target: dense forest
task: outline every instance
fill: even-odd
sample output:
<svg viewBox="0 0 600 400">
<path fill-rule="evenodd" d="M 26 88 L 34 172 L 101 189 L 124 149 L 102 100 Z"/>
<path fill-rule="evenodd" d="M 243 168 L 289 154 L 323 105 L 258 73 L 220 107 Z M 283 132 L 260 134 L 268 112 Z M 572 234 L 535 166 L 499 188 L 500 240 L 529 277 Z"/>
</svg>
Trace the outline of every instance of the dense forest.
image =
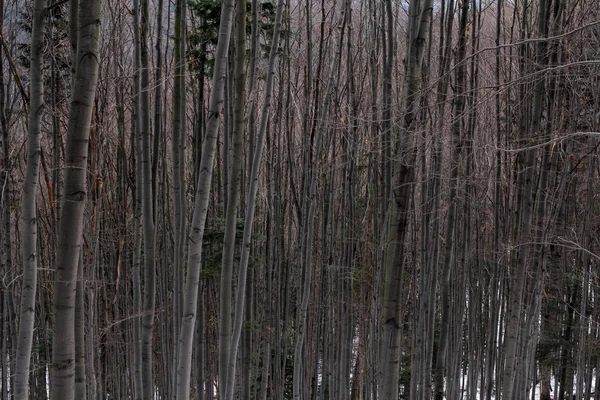
<svg viewBox="0 0 600 400">
<path fill-rule="evenodd" d="M 0 376 L 0 399 L 98 400 L 102 399 L 485 400 L 545 400 L 600 399 L 600 205 L 600 4 L 595 0 L 0 0 Z"/>
</svg>

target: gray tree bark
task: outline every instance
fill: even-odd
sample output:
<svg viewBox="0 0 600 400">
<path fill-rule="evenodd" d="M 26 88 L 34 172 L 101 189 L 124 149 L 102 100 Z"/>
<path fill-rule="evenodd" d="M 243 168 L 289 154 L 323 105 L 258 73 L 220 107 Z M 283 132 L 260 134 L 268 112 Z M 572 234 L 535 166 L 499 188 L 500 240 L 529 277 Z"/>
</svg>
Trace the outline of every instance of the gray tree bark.
<svg viewBox="0 0 600 400">
<path fill-rule="evenodd" d="M 76 340 L 75 347 L 75 399 L 87 399 L 86 367 L 85 358 L 85 321 L 84 300 L 83 269 L 83 257 L 80 251 L 78 270 L 78 277 L 76 285 L 75 327 L 75 336 Z"/>
<path fill-rule="evenodd" d="M 134 244 L 132 274 L 133 298 L 133 309 L 134 319 L 133 323 L 134 383 L 134 396 L 135 400 L 143 398 L 142 365 L 141 327 L 142 323 L 142 286 L 141 275 L 142 253 L 142 225 L 143 203 L 141 184 L 143 180 L 141 148 L 138 144 L 140 127 L 140 58 L 141 48 L 140 43 L 139 0 L 133 0 L 133 24 L 134 28 L 133 41 L 134 49 L 133 53 L 134 57 L 133 92 L 132 132 L 131 146 L 134 150 L 135 168 L 134 209 L 133 227 L 134 231 Z"/>
<path fill-rule="evenodd" d="M 46 15 L 46 0 L 36 0 L 34 4 L 34 12 L 31 36 L 30 71 L 30 99 L 27 153 L 27 168 L 23 190 L 23 235 L 22 239 L 23 247 L 23 277 L 21 287 L 21 300 L 15 371 L 15 397 L 25 400 L 29 398 L 29 374 L 34 328 L 37 286 L 38 251 L 37 246 L 37 214 L 36 203 L 41 157 L 40 139 L 41 135 L 41 122 L 44 109 L 42 68 L 45 19 Z"/>
<path fill-rule="evenodd" d="M 414 135 L 417 129 L 417 117 L 416 112 L 419 100 L 419 92 L 421 80 L 421 71 L 425 46 L 432 14 L 432 0 L 411 0 L 409 10 L 408 44 L 405 81 L 404 106 L 404 117 L 401 123 L 402 131 L 399 135 L 397 146 L 398 152 L 394 175 L 391 199 L 393 205 L 391 219 L 391 242 L 388 249 L 388 255 L 385 267 L 386 271 L 383 314 L 382 318 L 383 334 L 381 349 L 381 377 L 380 399 L 396 400 L 398 396 L 398 382 L 401 351 L 400 347 L 401 333 L 401 307 L 403 288 L 403 266 L 405 254 L 404 242 L 406 235 L 408 222 L 409 206 L 414 178 Z M 389 229 L 385 224 L 382 229 Z"/>
<path fill-rule="evenodd" d="M 196 189 L 194 209 L 190 226 L 187 274 L 184 291 L 184 300 L 180 334 L 178 340 L 178 368 L 177 395 L 178 400 L 188 399 L 190 390 L 192 344 L 193 340 L 197 308 L 197 303 L 203 238 L 212 182 L 214 158 L 219 127 L 222 116 L 227 59 L 231 30 L 233 23 L 233 14 L 234 4 L 233 0 L 224 0 L 222 4 L 219 32 L 219 38 L 215 55 L 215 61 L 213 75 L 213 88 L 208 109 L 206 135 L 203 143 L 198 182 Z"/>
<path fill-rule="evenodd" d="M 97 304 L 97 293 L 100 293 L 97 283 L 101 281 L 98 276 L 98 261 L 100 250 L 99 246 L 100 242 L 100 221 L 102 209 L 102 191 L 103 181 L 99 176 L 93 186 L 96 190 L 96 203 L 94 206 L 93 217 L 91 223 L 93 242 L 91 248 L 91 262 L 88 268 L 87 289 L 88 312 L 87 313 L 87 338 L 86 342 L 87 352 L 87 378 L 89 383 L 87 392 L 88 400 L 96 400 L 98 381 L 95 368 L 96 360 L 96 332 L 97 320 L 96 316 Z M 78 283 L 83 279 L 83 276 L 79 276 Z"/>
<path fill-rule="evenodd" d="M 186 230 L 185 197 L 186 186 L 184 178 L 185 174 L 184 157 L 186 102 L 185 66 L 186 62 L 185 52 L 186 48 L 186 12 L 187 8 L 185 0 L 178 0 L 175 7 L 174 38 L 174 51 L 175 72 L 172 98 L 173 102 L 172 139 L 172 166 L 174 210 L 174 265 L 173 270 L 174 290 L 173 307 L 175 324 L 174 329 L 174 337 L 178 338 L 180 325 L 183 294 L 183 283 L 185 272 L 185 234 Z M 177 351 L 175 348 L 174 357 L 174 377 L 177 382 Z"/>
<path fill-rule="evenodd" d="M 53 297 L 54 327 L 53 357 L 51 387 L 51 400 L 74 400 L 74 374 L 75 362 L 74 313 L 77 272 L 82 240 L 83 215 L 87 194 L 86 180 L 89 133 L 98 74 L 99 62 L 98 53 L 100 37 L 99 33 L 101 4 L 99 0 L 81 0 L 78 18 L 78 36 L 77 63 L 69 119 L 64 186 L 62 204 L 62 214 L 59 226 L 59 242 L 56 270 L 56 280 Z"/>
<path fill-rule="evenodd" d="M 496 345 L 498 338 L 498 333 L 496 327 L 499 322 L 500 305 L 499 292 L 499 280 L 498 276 L 500 268 L 499 255 L 497 250 L 493 255 L 493 270 L 490 294 L 489 310 L 490 314 L 489 324 L 486 336 L 488 345 L 485 352 L 485 363 L 484 392 L 485 400 L 491 400 L 493 387 L 494 375 L 494 371 L 496 363 Z M 500 93 L 498 90 L 495 96 L 495 108 L 496 142 L 497 148 L 495 156 L 494 211 L 494 224 L 493 243 L 495 248 L 499 250 L 500 237 L 501 199 L 502 155 L 500 150 L 502 141 L 501 102 Z M 498 10 L 496 18 L 496 28 L 495 43 L 497 47 L 495 54 L 496 67 L 495 68 L 495 81 L 496 85 L 500 86 L 500 70 L 501 52 L 500 48 L 501 26 L 504 5 L 503 0 L 499 0 L 497 6 Z"/>
<path fill-rule="evenodd" d="M 219 348 L 219 394 L 225 399 L 232 399 L 235 376 L 235 367 L 237 348 L 232 349 L 232 333 L 231 329 L 233 268 L 234 261 L 237 213 L 240 196 L 240 176 L 243 160 L 244 115 L 245 101 L 245 65 L 246 37 L 246 0 L 236 0 L 235 58 L 233 65 L 234 90 L 233 109 L 232 150 L 230 169 L 228 176 L 227 189 L 226 215 L 220 284 Z M 238 292 L 245 290 L 245 285 L 238 287 Z"/>
<path fill-rule="evenodd" d="M 142 182 L 138 182 L 138 189 L 141 185 L 142 195 L 142 214 L 143 236 L 144 285 L 141 324 L 142 376 L 143 397 L 151 400 L 154 396 L 153 355 L 153 330 L 155 311 L 156 283 L 155 260 L 155 231 L 153 201 L 153 189 L 151 150 L 151 145 L 149 91 L 149 41 L 148 37 L 149 27 L 149 9 L 148 0 L 141 0 L 140 29 L 140 64 L 141 68 L 140 101 L 140 124 L 138 146 L 141 146 Z"/>
<path fill-rule="evenodd" d="M 271 103 L 273 84 L 273 78 L 275 71 L 275 61 L 277 54 L 283 10 L 283 0 L 278 0 L 273 36 L 270 53 L 264 102 L 261 117 L 256 145 L 249 180 L 248 203 L 246 208 L 239 273 L 235 306 L 235 318 L 228 362 L 228 375 L 227 379 L 228 387 L 225 399 L 229 400 L 233 398 L 233 389 L 235 381 L 236 358 L 243 326 L 245 310 L 246 280 L 249 260 L 258 186 L 258 179 L 264 146 Z M 242 66 L 242 55 L 236 54 L 238 67 Z M 243 104 L 236 104 L 236 111 L 243 113 Z M 243 125 L 243 119 L 236 120 L 236 124 Z M 242 99 L 236 99 L 236 102 L 243 103 Z M 238 16 L 238 25 L 241 17 L 241 12 Z M 238 41 L 238 49 L 242 43 Z M 235 113 L 239 118 L 243 115 Z M 229 202 L 234 201 L 230 196 Z M 245 51 L 245 47 L 239 50 Z"/>
<path fill-rule="evenodd" d="M 431 232 L 432 236 L 431 242 L 435 248 L 434 252 L 427 261 L 432 264 L 439 264 L 440 230 L 440 209 L 441 198 L 440 193 L 442 166 L 442 131 L 445 123 L 447 91 L 450 78 L 448 71 L 450 67 L 454 14 L 454 1 L 442 1 L 442 17 L 444 21 L 440 30 L 440 42 L 439 55 L 441 59 L 439 73 L 443 77 L 438 87 L 436 98 L 438 109 L 437 131 L 434 138 L 434 147 L 431 164 L 432 174 L 432 186 L 429 190 L 434 203 L 431 218 L 434 222 Z M 444 372 L 446 357 L 446 351 L 437 350 L 434 368 L 434 400 L 443 400 L 444 384 Z M 442 271 L 441 295 L 440 293 L 442 307 L 440 327 L 444 326 L 448 313 L 444 311 L 444 298 L 450 296 L 447 292 L 448 285 L 443 282 L 446 278 Z M 440 330 L 440 341 L 444 334 Z"/>
<path fill-rule="evenodd" d="M 334 93 L 339 83 L 339 67 L 341 60 L 343 33 L 346 27 L 347 0 L 341 5 L 341 11 L 338 26 L 338 34 L 336 40 L 334 57 L 329 74 L 328 82 L 325 93 L 325 98 L 318 110 L 318 117 L 314 118 L 318 121 L 316 144 L 315 148 L 312 152 L 308 169 L 312 170 L 304 183 L 305 187 L 305 193 L 304 206 L 308 211 L 303 221 L 305 240 L 302 247 L 304 275 L 302 285 L 302 293 L 298 313 L 298 322 L 297 335 L 294 352 L 293 387 L 293 399 L 297 400 L 305 397 L 308 386 L 304 381 L 304 343 L 307 336 L 307 329 L 308 307 L 312 292 L 314 239 L 315 233 L 315 219 L 317 208 L 317 189 L 318 175 L 324 144 L 323 132 L 326 128 L 326 124 L 334 97 Z M 308 114 L 304 117 L 309 118 Z"/>
<path fill-rule="evenodd" d="M 10 115 L 6 108 L 6 103 L 10 104 L 11 95 L 7 97 L 6 84 L 10 79 L 5 80 L 4 71 L 4 61 L 5 57 L 3 53 L 7 50 L 4 46 L 0 46 L 0 142 L 0 149 L 1 153 L 0 164 L 3 170 L 0 176 L 1 214 L 2 220 L 0 224 L 0 262 L 8 273 L 3 280 L 3 285 L 13 280 L 12 245 L 13 241 L 11 217 L 11 164 L 8 122 Z M 2 294 L 3 305 L 2 312 L 3 321 L 2 326 L 4 335 L 1 347 L 4 351 L 9 348 L 16 349 L 18 335 L 15 323 L 16 316 L 12 291 L 3 289 Z M 14 357 L 8 357 L 8 350 L 1 353 L 7 356 L 3 359 L 2 368 L 2 385 L 3 395 L 6 391 L 8 398 L 8 384 L 14 385 L 14 374 L 8 373 L 15 368 Z M 4 1 L 0 0 L 0 29 L 4 26 L 5 17 L 4 8 Z"/>
<path fill-rule="evenodd" d="M 531 145 L 536 142 L 540 127 L 543 103 L 544 80 L 540 78 L 535 84 L 531 114 L 528 121 L 524 122 L 521 140 L 522 145 L 528 148 L 517 156 L 517 200 L 515 206 L 515 213 L 513 233 L 514 243 L 531 241 L 532 228 L 535 221 L 534 214 L 534 195 L 536 186 L 535 175 L 537 168 L 537 148 Z M 519 340 L 526 340 L 519 336 L 523 321 L 523 296 L 527 275 L 528 263 L 533 261 L 533 265 L 537 267 L 538 261 L 534 255 L 536 244 L 528 244 L 514 251 L 516 255 L 511 261 L 511 268 L 509 274 L 509 289 L 507 307 L 507 318 L 505 330 L 505 367 L 503 372 L 502 395 L 503 400 L 517 399 L 520 394 L 515 392 L 515 383 L 518 378 L 517 372 L 520 368 L 524 368 L 523 362 L 517 363 L 520 357 L 518 350 Z M 538 30 L 543 37 L 547 36 L 548 29 L 547 22 L 548 0 L 541 0 L 539 9 Z M 547 46 L 546 41 L 538 41 L 536 48 L 536 60 L 538 68 L 542 68 L 547 58 L 546 50 Z"/>
<path fill-rule="evenodd" d="M 437 383 L 435 392 L 436 400 L 440 400 L 443 393 L 443 386 L 440 386 L 441 376 L 444 370 L 450 332 L 450 323 L 451 314 L 450 306 L 451 302 L 450 295 L 450 274 L 452 266 L 455 262 L 454 255 L 456 251 L 454 244 L 456 239 L 457 196 L 460 154 L 462 149 L 462 141 L 461 134 L 464 123 L 463 117 L 465 105 L 466 65 L 464 61 L 466 54 L 466 40 L 469 2 L 465 1 L 460 8 L 460 18 L 458 38 L 458 50 L 456 54 L 456 96 L 453 107 L 452 126 L 452 152 L 450 160 L 450 192 L 448 201 L 450 204 L 447 219 L 446 229 L 445 256 L 442 268 L 441 288 L 441 312 L 440 335 L 436 365 Z"/>
<path fill-rule="evenodd" d="M 31 361 L 31 348 L 33 341 L 33 325 L 35 317 L 35 305 L 36 301 L 38 252 L 37 245 L 37 222 L 36 197 L 40 170 L 41 154 L 40 141 L 42 116 L 44 112 L 44 86 L 42 76 L 44 30 L 46 15 L 46 0 L 37 0 L 34 5 L 33 22 L 31 36 L 31 48 L 29 77 L 31 81 L 29 89 L 30 96 L 29 119 L 29 124 L 27 136 L 27 170 L 23 187 L 23 279 L 21 285 L 21 303 L 19 323 L 19 337 L 17 341 L 17 357 L 15 367 L 15 396 L 20 399 L 29 399 L 29 368 Z"/>
</svg>

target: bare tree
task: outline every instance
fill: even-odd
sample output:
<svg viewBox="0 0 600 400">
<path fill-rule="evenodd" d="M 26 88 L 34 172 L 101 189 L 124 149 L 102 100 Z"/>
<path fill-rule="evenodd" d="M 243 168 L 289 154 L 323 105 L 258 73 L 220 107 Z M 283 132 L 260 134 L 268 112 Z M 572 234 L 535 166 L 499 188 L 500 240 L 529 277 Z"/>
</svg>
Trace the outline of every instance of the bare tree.
<svg viewBox="0 0 600 400">
<path fill-rule="evenodd" d="M 62 211 L 59 227 L 59 243 L 56 270 L 56 280 L 53 299 L 54 323 L 54 332 L 51 391 L 51 399 L 74 399 L 75 340 L 74 335 L 76 288 L 77 273 L 82 241 L 83 215 L 87 194 L 87 166 L 88 144 L 99 64 L 98 60 L 100 16 L 100 0 L 82 0 L 80 4 L 78 19 L 77 62 L 69 119 L 68 132 Z"/>
<path fill-rule="evenodd" d="M 26 177 L 23 190 L 23 278 L 21 286 L 21 298 L 17 358 L 15 368 L 15 396 L 20 399 L 29 399 L 29 380 L 31 353 L 34 329 L 35 308 L 37 287 L 38 251 L 37 247 L 38 233 L 38 227 L 36 203 L 41 157 L 40 139 L 41 135 L 41 125 L 44 109 L 42 67 L 43 59 L 44 29 L 47 10 L 45 0 L 35 1 L 31 37 L 30 74 L 30 110 L 28 130 L 27 163 Z"/>
<path fill-rule="evenodd" d="M 246 100 L 245 82 L 246 24 L 246 0 L 237 0 L 235 18 L 235 58 L 233 64 L 234 93 L 233 106 L 233 123 L 232 150 L 230 168 L 228 175 L 225 223 L 220 290 L 219 347 L 219 390 L 224 399 L 231 399 L 233 395 L 233 388 L 235 365 L 237 349 L 232 347 L 232 332 L 231 328 L 232 312 L 232 292 L 233 272 L 238 206 L 240 198 L 241 174 L 243 161 L 244 115 Z M 245 290 L 245 286 L 238 286 L 238 292 Z M 230 152 L 225 147 L 224 152 Z"/>
<path fill-rule="evenodd" d="M 237 353 L 241 336 L 245 313 L 246 299 L 245 299 L 247 283 L 246 279 L 248 267 L 255 214 L 256 200 L 258 188 L 258 177 L 262 159 L 271 102 L 275 61 L 279 47 L 279 41 L 283 11 L 283 0 L 278 0 L 274 29 L 269 58 L 265 96 L 260 122 L 256 147 L 253 152 L 253 157 L 249 180 L 248 201 L 245 215 L 240 264 L 235 306 L 235 316 L 234 325 L 228 357 L 228 369 L 226 399 L 233 399 Z M 236 51 L 245 51 L 244 41 L 240 41 L 240 37 L 246 37 L 238 30 L 245 29 L 245 24 L 239 24 L 236 29 L 238 36 Z M 236 122 L 239 126 L 243 126 L 244 122 L 242 113 L 244 101 L 238 98 L 239 103 L 235 109 L 241 114 L 236 114 L 238 118 Z M 236 53 L 236 60 L 237 68 L 241 68 L 238 78 L 243 81 L 243 55 Z M 245 14 L 241 12 L 238 15 L 238 24 Z"/>
<path fill-rule="evenodd" d="M 196 188 L 193 213 L 190 227 L 188 265 L 184 293 L 184 300 L 180 333 L 177 346 L 178 375 L 177 388 L 177 399 L 189 399 L 192 353 L 192 346 L 196 316 L 203 239 L 213 175 L 212 175 L 219 126 L 222 115 L 227 58 L 231 31 L 233 23 L 233 13 L 234 5 L 233 0 L 226 0 L 222 4 L 217 48 L 215 54 L 215 60 L 213 76 L 213 85 L 206 124 L 206 136 L 203 143 L 198 182 Z"/>
<path fill-rule="evenodd" d="M 409 26 L 407 32 L 407 57 L 405 78 L 404 107 L 403 118 L 401 122 L 402 130 L 399 134 L 397 146 L 399 152 L 394 172 L 392 191 L 391 239 L 386 266 L 385 296 L 382 321 L 383 329 L 381 368 L 382 373 L 380 395 L 382 399 L 398 399 L 398 379 L 400 363 L 401 315 L 401 303 L 404 284 L 403 269 L 405 250 L 404 242 L 407 230 L 410 201 L 414 176 L 414 136 L 418 129 L 417 112 L 421 79 L 421 71 L 426 41 L 431 20 L 432 8 L 432 0 L 411 0 L 409 7 Z M 381 229 L 389 229 L 385 226 Z"/>
</svg>

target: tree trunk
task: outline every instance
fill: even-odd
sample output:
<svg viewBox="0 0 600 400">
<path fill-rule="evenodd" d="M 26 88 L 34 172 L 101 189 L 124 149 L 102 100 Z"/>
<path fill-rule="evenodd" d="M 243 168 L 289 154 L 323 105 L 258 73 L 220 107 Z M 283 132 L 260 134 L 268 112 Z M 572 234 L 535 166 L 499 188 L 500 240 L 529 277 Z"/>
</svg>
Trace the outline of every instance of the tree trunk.
<svg viewBox="0 0 600 400">
<path fill-rule="evenodd" d="M 453 107 L 452 130 L 452 144 L 453 148 L 450 163 L 450 192 L 448 200 L 450 204 L 447 219 L 447 226 L 444 263 L 442 269 L 441 288 L 441 312 L 440 335 L 436 368 L 436 385 L 435 396 L 436 400 L 441 400 L 443 395 L 440 376 L 444 371 L 446 355 L 449 337 L 450 305 L 450 278 L 451 266 L 455 263 L 454 254 L 456 250 L 454 245 L 456 238 L 456 228 L 457 200 L 456 195 L 458 187 L 459 159 L 462 147 L 461 131 L 464 125 L 463 116 L 465 105 L 466 65 L 464 61 L 466 54 L 466 40 L 469 2 L 465 1 L 460 8 L 460 18 L 458 38 L 458 50 L 456 56 L 456 96 Z"/>
<path fill-rule="evenodd" d="M 149 9 L 148 0 L 141 0 L 140 27 L 140 60 L 141 72 L 139 133 L 138 144 L 141 148 L 142 182 L 138 182 L 138 189 L 141 185 L 142 195 L 142 214 L 143 236 L 144 285 L 141 324 L 142 377 L 143 397 L 147 399 L 153 399 L 155 390 L 153 368 L 153 330 L 155 310 L 156 284 L 155 261 L 155 230 L 153 204 L 153 194 L 152 189 L 153 183 L 151 167 L 150 131 L 149 80 L 149 46 L 148 41 L 149 19 Z"/>
<path fill-rule="evenodd" d="M 247 270 L 249 260 L 258 186 L 258 180 L 269 116 L 273 84 L 273 78 L 280 34 L 280 28 L 283 11 L 283 0 L 278 0 L 274 30 L 269 59 L 265 97 L 258 134 L 249 180 L 248 202 L 245 216 L 242 243 L 242 252 L 240 260 L 239 274 L 235 304 L 235 318 L 228 363 L 229 368 L 227 380 L 230 389 L 227 393 L 226 400 L 233 399 L 233 389 L 235 376 L 236 356 L 243 327 Z M 241 103 L 238 109 L 241 113 L 243 108 Z M 241 55 L 238 55 L 238 62 L 241 62 Z M 238 47 L 242 44 L 238 42 Z M 243 120 L 238 122 L 242 124 Z M 234 200 L 230 198 L 230 202 Z"/>
<path fill-rule="evenodd" d="M 75 75 L 68 127 L 68 139 L 62 207 L 62 214 L 59 225 L 58 251 L 53 301 L 54 321 L 54 332 L 51 395 L 51 399 L 70 400 L 74 399 L 75 340 L 74 335 L 74 314 L 77 271 L 82 242 L 83 215 L 87 194 L 86 178 L 89 134 L 99 66 L 98 61 L 100 14 L 100 0 L 81 0 L 78 18 L 78 61 Z"/>
<path fill-rule="evenodd" d="M 397 142 L 398 162 L 395 167 L 391 200 L 393 204 L 391 219 L 391 239 L 386 264 L 386 269 L 383 316 L 382 315 L 383 332 L 381 350 L 381 369 L 382 375 L 380 395 L 381 399 L 394 400 L 398 399 L 398 383 L 401 351 L 400 347 L 401 333 L 401 306 L 403 290 L 403 268 L 405 253 L 404 242 L 408 225 L 409 206 L 414 178 L 414 135 L 417 129 L 416 112 L 420 98 L 419 94 L 423 56 L 431 19 L 432 7 L 432 0 L 411 0 L 409 8 L 408 49 L 405 80 L 405 91 L 404 98 L 405 104 L 404 117 L 401 122 L 403 130 Z M 389 229 L 386 225 L 381 229 Z"/>
<path fill-rule="evenodd" d="M 535 221 L 534 213 L 535 176 L 537 161 L 537 148 L 531 145 L 536 142 L 539 131 L 544 101 L 543 94 L 545 81 L 541 78 L 535 83 L 532 112 L 525 129 L 522 133 L 521 143 L 529 148 L 517 156 L 517 200 L 516 204 L 513 237 L 514 242 L 533 240 L 530 236 L 532 232 L 537 237 L 540 233 L 532 226 Z M 517 363 L 519 356 L 519 331 L 523 322 L 523 300 L 527 266 L 533 261 L 534 267 L 540 268 L 539 252 L 535 251 L 537 244 L 528 244 L 515 251 L 516 255 L 512 261 L 509 276 L 509 287 L 505 341 L 506 345 L 502 395 L 503 400 L 510 400 L 517 397 L 521 394 L 515 392 L 515 383 L 518 377 L 518 370 L 524 367 L 525 362 Z M 538 31 L 543 37 L 547 36 L 548 29 L 547 22 L 548 0 L 540 0 Z M 546 50 L 547 46 L 546 41 L 538 41 L 536 48 L 536 61 L 538 68 L 542 68 L 548 57 Z"/>
<path fill-rule="evenodd" d="M 37 241 L 38 231 L 36 202 L 41 156 L 40 140 L 41 136 L 41 121 L 44 109 L 42 67 L 45 19 L 46 15 L 46 0 L 36 0 L 34 4 L 34 13 L 31 38 L 30 73 L 30 100 L 28 132 L 27 161 L 27 170 L 23 190 L 24 194 L 23 199 L 23 277 L 21 287 L 21 300 L 15 371 L 15 397 L 21 399 L 29 399 L 29 374 L 34 327 L 37 281 L 38 256 Z"/>
<path fill-rule="evenodd" d="M 173 269 L 174 293 L 173 300 L 174 336 L 176 339 L 179 335 L 183 294 L 183 283 L 185 272 L 185 235 L 186 231 L 185 182 L 184 148 L 186 127 L 186 83 L 185 78 L 186 24 L 186 1 L 178 0 L 175 7 L 174 38 L 174 54 L 175 72 L 172 98 L 173 102 L 172 139 L 172 164 L 174 211 L 174 265 Z M 174 369 L 173 373 L 175 384 L 178 379 L 176 371 L 178 352 L 174 351 Z"/>
<path fill-rule="evenodd" d="M 0 191 L 0 263 L 9 273 L 12 269 L 11 254 L 11 247 L 12 239 L 11 234 L 10 211 L 10 170 L 8 144 L 8 127 L 5 109 L 5 93 L 4 60 L 3 47 L 0 45 L 0 167 L 4 170 L 0 174 L 0 183 L 3 187 Z M 2 290 L 0 294 L 0 313 L 1 335 L 0 354 L 2 354 L 1 370 L 2 374 L 1 378 L 2 390 L 1 394 L 3 399 L 8 399 L 8 387 L 10 379 L 11 371 L 14 366 L 11 362 L 12 358 L 9 354 L 8 338 L 10 333 L 11 315 L 10 310 L 12 303 L 12 293 L 8 290 Z M 4 0 L 0 0 L 0 31 L 3 31 L 4 21 Z"/>
<path fill-rule="evenodd" d="M 80 253 L 78 269 L 78 277 L 76 285 L 75 325 L 75 337 L 76 341 L 75 346 L 75 399 L 87 399 L 86 367 L 85 348 L 85 318 L 84 299 L 83 268 L 83 255 Z"/>
<path fill-rule="evenodd" d="M 310 385 L 303 381 L 304 373 L 304 342 L 307 335 L 307 312 L 313 285 L 313 260 L 315 228 L 314 227 L 317 208 L 317 185 L 321 159 L 323 155 L 324 140 L 322 132 L 326 129 L 326 123 L 330 109 L 330 103 L 335 100 L 334 93 L 337 89 L 339 82 L 339 67 L 341 60 L 342 41 L 347 22 L 346 13 L 348 0 L 342 4 L 338 27 L 338 36 L 336 40 L 334 60 L 331 64 L 328 83 L 325 94 L 325 98 L 316 118 L 319 124 L 316 130 L 319 134 L 316 140 L 316 148 L 310 151 L 312 156 L 311 163 L 307 170 L 311 170 L 309 178 L 305 182 L 305 195 L 304 204 L 308 211 L 304 220 L 303 235 L 305 241 L 302 247 L 304 275 L 301 287 L 302 291 L 298 314 L 298 321 L 297 336 L 294 353 L 293 386 L 293 399 L 297 400 L 306 397 L 305 391 Z M 308 113 L 304 118 L 309 118 Z"/>
<path fill-rule="evenodd" d="M 188 261 L 180 335 L 178 339 L 178 354 L 177 358 L 178 366 L 177 400 L 189 399 L 191 372 L 191 360 L 197 304 L 203 238 L 212 182 L 212 175 L 214 158 L 219 127 L 222 114 L 227 59 L 233 16 L 234 5 L 233 0 L 223 0 L 219 28 L 219 38 L 215 55 L 215 60 L 213 76 L 213 85 L 207 118 L 206 136 L 202 148 L 202 154 L 200 164 L 200 173 L 196 190 L 194 209 L 190 228 Z"/>
<path fill-rule="evenodd" d="M 100 253 L 99 243 L 100 227 L 100 221 L 102 210 L 102 190 L 103 182 L 101 178 L 97 178 L 92 187 L 96 189 L 96 196 L 91 226 L 93 241 L 90 251 L 91 257 L 90 264 L 88 267 L 88 277 L 87 292 L 88 310 L 87 317 L 88 321 L 87 330 L 87 371 L 89 386 L 87 392 L 88 396 L 88 400 L 96 400 L 98 382 L 95 369 L 97 348 L 96 341 L 96 333 L 97 319 L 96 315 L 97 305 L 97 299 L 100 293 L 99 288 L 96 283 L 100 281 L 97 270 L 98 268 Z M 84 276 L 80 276 L 78 282 L 82 280 Z"/>
<path fill-rule="evenodd" d="M 246 0 L 236 0 L 235 58 L 233 68 L 234 85 L 233 118 L 232 152 L 229 179 L 227 186 L 226 215 L 220 288 L 219 356 L 219 394 L 225 399 L 231 399 L 233 394 L 235 375 L 235 365 L 237 349 L 232 347 L 232 336 L 231 327 L 233 270 L 235 246 L 237 213 L 240 196 L 240 176 L 243 160 L 244 117 L 245 101 L 245 67 L 246 35 Z M 245 286 L 238 286 L 238 291 L 245 291 Z"/>
</svg>

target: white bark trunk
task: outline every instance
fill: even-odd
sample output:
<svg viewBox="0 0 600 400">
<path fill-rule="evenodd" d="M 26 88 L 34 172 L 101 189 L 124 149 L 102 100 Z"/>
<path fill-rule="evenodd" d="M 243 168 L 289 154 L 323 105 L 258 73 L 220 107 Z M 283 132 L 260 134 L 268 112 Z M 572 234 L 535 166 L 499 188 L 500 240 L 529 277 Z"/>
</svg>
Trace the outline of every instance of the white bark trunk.
<svg viewBox="0 0 600 400">
<path fill-rule="evenodd" d="M 31 40 L 30 71 L 30 108 L 28 132 L 27 163 L 27 168 L 23 192 L 23 276 L 21 287 L 21 300 L 15 371 L 15 396 L 19 399 L 28 399 L 29 393 L 29 373 L 34 326 L 37 280 L 37 223 L 36 200 L 41 154 L 40 142 L 42 114 L 44 110 L 42 69 L 43 55 L 44 30 L 46 10 L 46 0 L 35 0 Z"/>
<path fill-rule="evenodd" d="M 69 118 L 64 187 L 62 203 L 62 214 L 59 227 L 59 242 L 53 300 L 54 322 L 53 361 L 52 368 L 51 399 L 74 400 L 74 372 L 75 364 L 74 313 L 77 271 L 82 240 L 83 215 L 87 194 L 87 186 L 86 181 L 89 134 L 99 68 L 100 15 L 101 5 L 99 0 L 81 0 L 78 21 L 78 62 L 76 70 Z"/>
</svg>

